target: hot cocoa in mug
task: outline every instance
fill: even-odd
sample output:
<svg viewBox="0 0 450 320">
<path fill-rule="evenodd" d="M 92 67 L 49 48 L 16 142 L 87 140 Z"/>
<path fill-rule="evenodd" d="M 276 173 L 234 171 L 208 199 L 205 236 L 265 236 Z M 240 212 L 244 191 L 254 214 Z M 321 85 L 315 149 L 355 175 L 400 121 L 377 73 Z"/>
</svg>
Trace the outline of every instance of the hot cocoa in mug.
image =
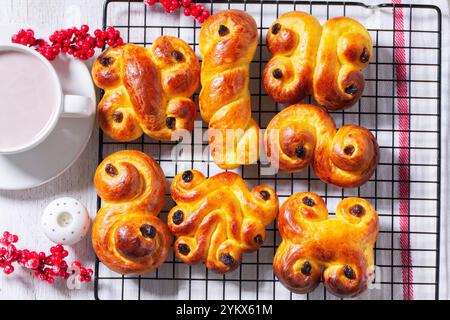
<svg viewBox="0 0 450 320">
<path fill-rule="evenodd" d="M 12 45 L 0 45 L 0 73 L 3 77 L 0 81 L 0 129 L 0 154 L 12 154 L 27 151 L 44 141 L 53 130 L 61 117 L 87 117 L 92 112 L 89 107 L 92 103 L 88 97 L 63 94 L 61 84 L 57 75 L 51 64 L 37 52 L 24 46 L 10 44 Z"/>
</svg>

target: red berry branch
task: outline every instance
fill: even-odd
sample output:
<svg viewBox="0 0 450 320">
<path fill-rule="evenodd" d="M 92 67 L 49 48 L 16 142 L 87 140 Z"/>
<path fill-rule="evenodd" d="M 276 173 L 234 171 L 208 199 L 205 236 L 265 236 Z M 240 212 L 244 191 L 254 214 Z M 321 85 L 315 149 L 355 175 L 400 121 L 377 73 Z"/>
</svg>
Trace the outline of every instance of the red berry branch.
<svg viewBox="0 0 450 320">
<path fill-rule="evenodd" d="M 13 43 L 21 44 L 33 48 L 39 52 L 47 59 L 51 61 L 55 59 L 60 53 L 65 53 L 81 60 L 86 60 L 94 56 L 96 48 L 101 48 L 105 45 L 113 47 L 124 43 L 119 31 L 112 27 L 108 27 L 105 31 L 98 29 L 94 30 L 94 35 L 89 34 L 89 26 L 83 25 L 79 28 L 75 27 L 56 31 L 49 37 L 49 42 L 42 38 L 36 39 L 34 31 L 30 29 L 26 30 L 20 29 L 17 34 L 13 35 L 11 39 Z"/>
<path fill-rule="evenodd" d="M 63 246 L 59 244 L 50 248 L 51 254 L 48 255 L 44 252 L 39 252 L 31 251 L 26 249 L 22 250 L 18 250 L 14 244 L 19 240 L 18 236 L 5 231 L 0 239 L 0 267 L 6 275 L 14 272 L 13 262 L 21 266 L 28 269 L 34 270 L 34 275 L 41 280 L 52 284 L 56 278 L 66 279 L 71 275 L 75 273 L 75 270 L 79 270 L 78 280 L 81 282 L 90 282 L 94 270 L 84 268 L 79 261 L 72 262 L 71 271 L 65 259 L 68 255 L 68 251 Z"/>
<path fill-rule="evenodd" d="M 202 23 L 210 16 L 210 12 L 202 5 L 195 4 L 193 1 L 189 0 L 143 0 L 147 5 L 152 6 L 159 2 L 163 5 L 164 8 L 167 13 L 171 13 L 183 7 L 183 12 L 185 16 L 193 16 L 197 22 Z"/>
</svg>

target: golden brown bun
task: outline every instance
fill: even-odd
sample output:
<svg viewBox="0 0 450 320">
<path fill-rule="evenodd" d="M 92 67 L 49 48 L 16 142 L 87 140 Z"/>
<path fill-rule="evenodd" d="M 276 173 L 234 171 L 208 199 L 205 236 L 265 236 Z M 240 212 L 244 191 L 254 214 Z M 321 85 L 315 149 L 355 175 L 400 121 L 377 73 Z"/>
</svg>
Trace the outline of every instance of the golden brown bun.
<svg viewBox="0 0 450 320">
<path fill-rule="evenodd" d="M 167 36 L 161 36 L 148 48 L 131 44 L 127 44 L 114 48 L 110 48 L 100 55 L 93 65 L 92 74 L 95 84 L 106 91 L 98 106 L 100 128 L 114 140 L 126 142 L 137 139 L 144 133 L 157 140 L 172 140 L 183 130 L 192 131 L 197 112 L 195 105 L 191 98 L 199 84 L 200 72 L 200 65 L 193 51 L 188 44 L 178 38 Z"/>
<path fill-rule="evenodd" d="M 278 197 L 272 189 L 266 186 L 257 186 L 250 192 L 240 176 L 231 172 L 224 172 L 207 179 L 199 171 L 190 170 L 179 174 L 175 177 L 171 187 L 171 194 L 177 205 L 170 212 L 168 218 L 168 226 L 177 238 L 174 245 L 176 256 L 185 263 L 192 264 L 204 262 L 207 268 L 219 273 L 223 273 L 233 270 L 240 264 L 242 257 L 242 252 L 253 251 L 260 248 L 266 237 L 265 226 L 273 222 L 278 211 Z"/>
<path fill-rule="evenodd" d="M 263 80 L 266 91 L 274 100 L 280 103 L 290 104 L 297 103 L 308 95 L 313 94 L 316 101 L 328 109 L 335 110 L 346 108 L 355 104 L 360 98 L 364 90 L 365 82 L 362 70 L 368 66 L 372 55 L 372 41 L 369 33 L 360 23 L 350 18 L 344 17 L 335 18 L 328 21 L 321 27 L 316 18 L 304 12 L 289 12 L 281 16 L 269 29 L 267 37 L 267 45 L 269 50 L 274 56 L 267 65 L 264 71 Z"/>
<path fill-rule="evenodd" d="M 153 271 L 165 261 L 169 252 L 171 242 L 170 233 L 166 225 L 157 217 L 163 205 L 166 189 L 165 177 L 159 165 L 151 158 L 145 154 L 138 151 L 127 150 L 115 153 L 106 158 L 99 166 L 95 174 L 94 183 L 98 194 L 104 203 L 94 221 L 92 229 L 92 243 L 98 258 L 109 268 L 119 273 L 126 274 L 140 274 Z"/>
<path fill-rule="evenodd" d="M 257 161 L 259 156 L 259 126 L 251 117 L 251 97 L 249 89 L 250 65 L 256 51 L 258 39 L 258 33 L 256 23 L 250 15 L 242 11 L 236 10 L 227 10 L 215 14 L 206 20 L 201 29 L 199 43 L 203 62 L 201 74 L 202 89 L 199 100 L 202 119 L 209 124 L 210 133 L 209 140 L 212 156 L 216 164 L 223 169 L 230 169 L 235 168 L 242 164 L 248 164 Z M 236 129 L 241 131 L 237 133 L 235 141 L 230 148 L 226 148 L 226 134 L 232 134 L 226 129 Z"/>
<path fill-rule="evenodd" d="M 265 141 L 266 151 L 272 165 L 283 171 L 292 172 L 301 170 L 311 164 L 318 177 L 325 182 L 344 188 L 357 187 L 366 182 L 372 175 L 378 163 L 379 157 L 379 146 L 374 136 L 365 128 L 353 125 L 345 125 L 337 131 L 333 119 L 326 111 L 319 107 L 310 105 L 293 105 L 281 111 L 270 121 L 265 134 Z"/>
<path fill-rule="evenodd" d="M 310 292 L 316 288 L 322 276 L 326 290 L 335 295 L 342 297 L 353 297 L 362 293 L 367 287 L 367 283 L 374 274 L 374 253 L 373 249 L 378 233 L 379 226 L 377 213 L 368 201 L 358 198 L 348 198 L 341 201 L 336 210 L 336 217 L 329 219 L 326 205 L 322 198 L 315 194 L 306 192 L 296 194 L 287 199 L 280 209 L 278 220 L 278 228 L 283 239 L 277 250 L 273 263 L 274 271 L 279 280 L 291 291 L 302 294 Z"/>
</svg>

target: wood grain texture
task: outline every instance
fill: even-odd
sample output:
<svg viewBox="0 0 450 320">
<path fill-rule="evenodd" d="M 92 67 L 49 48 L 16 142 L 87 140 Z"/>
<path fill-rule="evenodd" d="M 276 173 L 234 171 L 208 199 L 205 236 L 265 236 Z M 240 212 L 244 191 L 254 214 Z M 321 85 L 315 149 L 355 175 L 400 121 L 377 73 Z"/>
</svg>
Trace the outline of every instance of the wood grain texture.
<svg viewBox="0 0 450 320">
<path fill-rule="evenodd" d="M 96 209 L 96 196 L 92 181 L 97 164 L 98 136 L 98 130 L 95 130 L 87 147 L 77 162 L 59 178 L 41 187 L 23 191 L 0 191 L 0 232 L 8 230 L 20 236 L 19 248 L 28 248 L 38 250 L 47 250 L 52 244 L 44 235 L 40 228 L 40 217 L 47 204 L 58 197 L 69 196 L 76 198 L 85 205 L 93 219 Z M 101 27 L 103 0 L 0 0 L 0 24 L 22 23 L 51 30 L 63 28 L 68 25 L 79 25 L 84 22 L 93 28 Z M 0 299 L 90 299 L 94 298 L 92 284 L 87 285 L 81 290 L 70 291 L 65 286 L 65 281 L 59 281 L 53 286 L 43 283 L 30 273 L 18 267 L 16 272 L 12 275 L 7 277 L 2 274 L 0 278 Z M 94 264 L 94 256 L 88 236 L 85 240 L 69 248 L 70 260 L 78 259 L 90 266 Z"/>
</svg>

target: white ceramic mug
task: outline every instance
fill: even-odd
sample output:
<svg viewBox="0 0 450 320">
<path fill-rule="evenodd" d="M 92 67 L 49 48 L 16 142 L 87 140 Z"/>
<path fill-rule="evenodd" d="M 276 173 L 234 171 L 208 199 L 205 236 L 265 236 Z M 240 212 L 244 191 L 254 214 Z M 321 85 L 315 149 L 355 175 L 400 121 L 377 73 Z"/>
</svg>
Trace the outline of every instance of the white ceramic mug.
<svg viewBox="0 0 450 320">
<path fill-rule="evenodd" d="M 49 61 L 44 58 L 41 54 L 34 50 L 22 45 L 14 44 L 0 44 L 0 52 L 7 51 L 17 51 L 31 55 L 38 58 L 43 63 L 50 75 L 54 86 L 56 88 L 55 93 L 57 96 L 55 100 L 59 105 L 52 109 L 54 110 L 47 124 L 34 139 L 27 144 L 11 148 L 5 149 L 0 148 L 0 154 L 15 154 L 27 151 L 37 146 L 45 140 L 55 128 L 59 120 L 63 117 L 82 118 L 91 116 L 95 109 L 94 106 L 94 101 L 88 97 L 75 95 L 65 95 L 62 90 L 62 86 L 58 76 L 54 68 Z"/>
</svg>

